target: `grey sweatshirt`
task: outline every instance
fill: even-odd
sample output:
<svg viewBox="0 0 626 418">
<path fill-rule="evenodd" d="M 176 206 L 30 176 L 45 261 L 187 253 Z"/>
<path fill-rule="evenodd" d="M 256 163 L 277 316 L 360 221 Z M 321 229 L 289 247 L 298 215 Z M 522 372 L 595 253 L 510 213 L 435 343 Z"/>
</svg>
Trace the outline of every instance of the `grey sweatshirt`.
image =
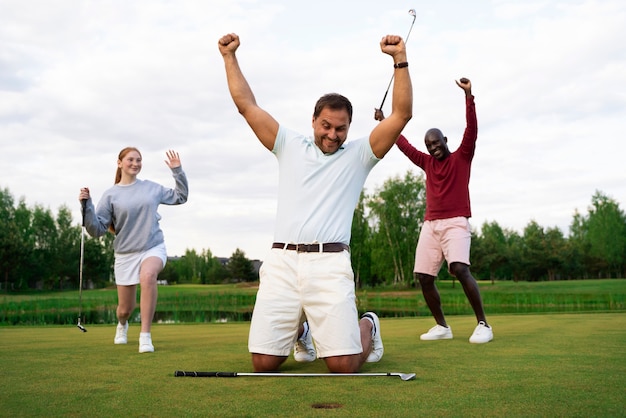
<svg viewBox="0 0 626 418">
<path fill-rule="evenodd" d="M 145 251 L 164 242 L 164 237 L 159 225 L 161 217 L 157 211 L 159 204 L 176 205 L 186 203 L 188 195 L 188 185 L 186 175 L 180 166 L 171 170 L 176 184 L 175 189 L 167 188 L 149 180 L 136 180 L 133 184 L 127 185 L 117 184 L 105 191 L 95 210 L 91 198 L 86 202 L 84 218 L 86 231 L 93 237 L 99 237 L 106 233 L 110 225 L 114 225 L 116 235 L 114 241 L 114 252 L 121 254 Z"/>
</svg>

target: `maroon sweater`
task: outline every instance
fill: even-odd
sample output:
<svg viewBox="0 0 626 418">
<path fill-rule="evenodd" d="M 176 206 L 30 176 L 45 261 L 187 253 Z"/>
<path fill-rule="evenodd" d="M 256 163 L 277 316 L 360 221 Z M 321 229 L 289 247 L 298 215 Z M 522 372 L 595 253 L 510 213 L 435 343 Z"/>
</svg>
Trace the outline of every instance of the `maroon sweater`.
<svg viewBox="0 0 626 418">
<path fill-rule="evenodd" d="M 415 164 L 424 170 L 426 174 L 426 207 L 425 220 L 433 220 L 450 218 L 459 216 L 471 217 L 471 209 L 469 193 L 469 184 L 472 158 L 473 159 L 477 137 L 477 121 L 475 107 L 474 96 L 466 97 L 466 127 L 461 144 L 457 150 L 453 152 L 444 160 L 440 161 L 428 154 L 414 148 L 402 134 L 398 138 L 396 144 L 403 153 Z"/>
</svg>

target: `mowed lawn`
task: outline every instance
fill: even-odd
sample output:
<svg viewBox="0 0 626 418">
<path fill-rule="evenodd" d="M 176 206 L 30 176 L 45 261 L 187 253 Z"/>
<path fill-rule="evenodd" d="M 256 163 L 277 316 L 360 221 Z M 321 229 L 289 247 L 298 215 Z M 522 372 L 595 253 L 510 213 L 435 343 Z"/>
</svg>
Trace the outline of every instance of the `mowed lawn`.
<svg viewBox="0 0 626 418">
<path fill-rule="evenodd" d="M 0 417 L 117 417 L 257 417 L 261 416 L 318 417 L 403 417 L 407 416 L 498 417 L 626 417 L 626 315 L 622 313 L 490 315 L 495 334 L 494 342 L 482 345 L 469 344 L 468 338 L 476 324 L 472 316 L 449 316 L 455 338 L 451 341 L 420 342 L 418 335 L 434 325 L 431 317 L 380 319 L 386 354 L 379 363 L 366 364 L 362 372 L 416 372 L 416 380 L 403 382 L 399 377 L 267 377 L 203 378 L 174 377 L 174 370 L 251 372 L 247 343 L 248 323 L 170 325 L 155 325 L 153 331 L 156 353 L 142 355 L 137 352 L 138 324 L 131 324 L 128 345 L 113 345 L 114 325 L 87 325 L 87 333 L 80 332 L 76 326 L 0 327 Z M 323 361 L 301 364 L 290 358 L 281 371 L 288 373 L 327 373 Z"/>
</svg>

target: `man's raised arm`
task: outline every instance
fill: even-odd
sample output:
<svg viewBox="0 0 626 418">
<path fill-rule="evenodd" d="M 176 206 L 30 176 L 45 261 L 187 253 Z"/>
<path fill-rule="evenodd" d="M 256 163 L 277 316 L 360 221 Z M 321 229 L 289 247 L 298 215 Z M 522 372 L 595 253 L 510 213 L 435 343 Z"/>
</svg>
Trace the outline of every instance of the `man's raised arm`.
<svg viewBox="0 0 626 418">
<path fill-rule="evenodd" d="M 394 67 L 394 84 L 392 94 L 392 110 L 390 115 L 375 127 L 370 136 L 370 142 L 373 152 L 378 158 L 382 158 L 394 144 L 396 140 L 412 116 L 412 106 L 413 102 L 412 85 L 408 68 L 408 64 L 405 44 L 400 36 L 392 35 L 387 35 L 380 41 L 381 51 L 393 57 Z"/>
<path fill-rule="evenodd" d="M 263 145 L 270 151 L 273 149 L 275 140 L 278 130 L 278 122 L 268 113 L 257 105 L 255 97 L 240 68 L 236 55 L 236 51 L 240 45 L 239 37 L 236 34 L 232 33 L 223 36 L 218 42 L 219 50 L 224 60 L 228 86 L 232 98 L 239 112 L 245 119 Z"/>
</svg>

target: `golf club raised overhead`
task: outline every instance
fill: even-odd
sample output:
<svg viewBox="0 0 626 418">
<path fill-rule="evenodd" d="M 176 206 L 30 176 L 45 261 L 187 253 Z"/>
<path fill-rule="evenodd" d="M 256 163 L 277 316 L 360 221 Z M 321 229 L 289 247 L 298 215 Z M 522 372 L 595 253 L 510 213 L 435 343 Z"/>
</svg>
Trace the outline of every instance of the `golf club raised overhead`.
<svg viewBox="0 0 626 418">
<path fill-rule="evenodd" d="M 374 376 L 381 377 L 400 377 L 402 381 L 414 380 L 416 376 L 415 373 L 330 373 L 282 373 L 278 372 L 272 373 L 266 373 L 262 372 L 254 373 L 224 372 L 185 371 L 179 371 L 181 370 L 173 372 L 175 377 L 241 377 L 245 376 L 262 377 L 356 377 L 370 377 Z"/>
<path fill-rule="evenodd" d="M 410 35 L 414 25 L 416 17 L 416 13 L 415 9 L 411 9 L 407 12 L 413 17 L 411 25 L 406 37 L 404 40 L 405 46 L 407 43 Z M 377 109 L 382 110 L 385 101 L 392 83 L 394 78 L 394 77 L 393 73 L 392 76 L 389 82 L 388 86 L 384 95 L 380 106 L 380 107 Z"/>
</svg>

